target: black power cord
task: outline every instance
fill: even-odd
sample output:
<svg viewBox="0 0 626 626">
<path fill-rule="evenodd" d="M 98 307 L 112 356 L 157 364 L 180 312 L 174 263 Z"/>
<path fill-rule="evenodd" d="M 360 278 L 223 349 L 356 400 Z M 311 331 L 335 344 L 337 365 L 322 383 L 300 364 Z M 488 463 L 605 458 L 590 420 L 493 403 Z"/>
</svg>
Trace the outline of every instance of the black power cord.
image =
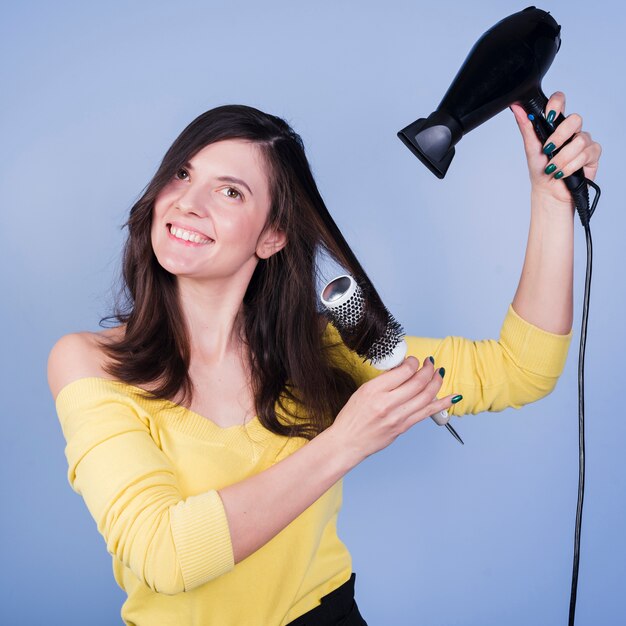
<svg viewBox="0 0 626 626">
<path fill-rule="evenodd" d="M 587 247 L 587 260 L 580 342 L 578 376 L 579 402 L 579 473 L 578 494 L 575 523 L 574 551 L 569 613 L 569 626 L 574 626 L 578 579 L 580 550 L 580 543 L 583 505 L 584 498 L 585 464 L 584 413 L 584 363 L 587 329 L 589 301 L 592 270 L 592 240 L 589 222 L 595 210 L 601 191 L 598 185 L 585 177 L 585 182 L 594 188 L 596 192 L 592 205 L 588 213 L 580 207 L 588 206 L 588 200 L 580 202 L 574 193 L 575 204 L 585 231 Z"/>
</svg>

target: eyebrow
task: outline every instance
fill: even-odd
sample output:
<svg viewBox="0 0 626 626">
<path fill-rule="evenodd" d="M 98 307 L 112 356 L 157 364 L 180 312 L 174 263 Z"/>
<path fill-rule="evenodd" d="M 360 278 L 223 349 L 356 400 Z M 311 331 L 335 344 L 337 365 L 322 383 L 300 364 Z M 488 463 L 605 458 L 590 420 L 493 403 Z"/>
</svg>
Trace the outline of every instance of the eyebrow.
<svg viewBox="0 0 626 626">
<path fill-rule="evenodd" d="M 224 182 L 230 182 L 242 185 L 247 189 L 251 196 L 254 196 L 250 188 L 245 181 L 235 177 L 227 175 L 223 176 L 217 177 L 217 180 Z M 190 162 L 186 162 L 184 166 L 192 170 L 194 169 Z"/>
</svg>

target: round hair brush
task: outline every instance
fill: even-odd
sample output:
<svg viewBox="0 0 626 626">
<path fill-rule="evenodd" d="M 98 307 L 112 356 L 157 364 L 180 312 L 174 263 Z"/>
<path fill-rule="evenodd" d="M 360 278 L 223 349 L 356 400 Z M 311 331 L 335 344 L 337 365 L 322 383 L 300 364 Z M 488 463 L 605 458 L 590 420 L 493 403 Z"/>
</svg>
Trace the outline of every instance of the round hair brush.
<svg viewBox="0 0 626 626">
<path fill-rule="evenodd" d="M 378 298 L 374 297 L 370 300 L 351 275 L 341 275 L 329 282 L 322 291 L 320 298 L 330 322 L 335 326 L 345 345 L 364 359 L 371 362 L 372 366 L 381 370 L 389 370 L 401 364 L 406 356 L 407 345 L 404 339 L 404 330 Z M 439 426 L 445 425 L 454 437 L 463 445 L 462 440 L 448 422 L 449 418 L 448 411 L 444 410 L 430 416 Z M 377 312 L 370 310 L 377 304 Z"/>
</svg>

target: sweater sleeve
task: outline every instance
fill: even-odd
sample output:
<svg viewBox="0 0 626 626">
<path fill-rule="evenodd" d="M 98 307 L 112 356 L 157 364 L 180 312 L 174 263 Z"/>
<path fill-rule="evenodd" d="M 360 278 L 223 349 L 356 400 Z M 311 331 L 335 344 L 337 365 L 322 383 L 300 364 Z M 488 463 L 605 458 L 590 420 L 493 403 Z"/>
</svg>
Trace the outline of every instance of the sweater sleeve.
<svg viewBox="0 0 626 626">
<path fill-rule="evenodd" d="M 454 394 L 462 394 L 464 399 L 447 410 L 452 415 L 474 414 L 484 411 L 500 411 L 509 407 L 517 408 L 540 399 L 552 391 L 564 368 L 572 335 L 572 330 L 566 335 L 559 335 L 544 330 L 526 321 L 509 305 L 498 339 L 474 340 L 456 336 L 449 336 L 441 339 L 406 336 L 407 354 L 417 357 L 421 365 L 428 356 L 433 356 L 436 367 L 445 367 L 445 376 L 438 397 Z M 342 367 L 348 367 L 360 385 L 381 373 L 341 344 L 337 358 Z M 337 339 L 338 335 L 334 329 L 329 333 Z"/>
<path fill-rule="evenodd" d="M 84 378 L 72 382 L 62 389 L 56 398 L 56 408 L 66 442 L 65 452 L 68 463 L 68 479 L 72 488 L 81 495 L 105 540 L 109 553 L 116 557 L 153 591 L 170 595 L 190 590 L 233 569 L 234 559 L 226 514 L 218 492 L 214 490 L 184 498 L 177 483 L 175 469 L 151 435 L 149 416 L 133 396 L 124 392 L 123 384 L 101 378 Z"/>
</svg>

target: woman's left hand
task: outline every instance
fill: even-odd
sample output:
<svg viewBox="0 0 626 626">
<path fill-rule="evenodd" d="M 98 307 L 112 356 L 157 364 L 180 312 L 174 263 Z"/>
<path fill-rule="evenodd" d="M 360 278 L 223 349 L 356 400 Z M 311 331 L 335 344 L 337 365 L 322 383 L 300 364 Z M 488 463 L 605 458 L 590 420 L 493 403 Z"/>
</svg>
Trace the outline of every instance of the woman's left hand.
<svg viewBox="0 0 626 626">
<path fill-rule="evenodd" d="M 568 115 L 542 145 L 535 132 L 532 124 L 523 108 L 515 103 L 510 106 L 523 138 L 533 192 L 537 192 L 546 197 L 551 197 L 558 201 L 572 206 L 572 196 L 562 180 L 582 167 L 585 177 L 591 180 L 595 178 L 602 149 L 599 143 L 593 141 L 589 133 L 582 131 L 582 117 L 575 113 Z M 554 118 L 558 117 L 559 113 L 565 114 L 565 93 L 557 91 L 549 98 L 545 112 L 547 118 L 551 110 L 555 112 Z M 559 148 L 574 135 L 573 139 L 552 158 L 553 151 Z M 547 154 L 543 149 L 553 143 Z"/>
</svg>

